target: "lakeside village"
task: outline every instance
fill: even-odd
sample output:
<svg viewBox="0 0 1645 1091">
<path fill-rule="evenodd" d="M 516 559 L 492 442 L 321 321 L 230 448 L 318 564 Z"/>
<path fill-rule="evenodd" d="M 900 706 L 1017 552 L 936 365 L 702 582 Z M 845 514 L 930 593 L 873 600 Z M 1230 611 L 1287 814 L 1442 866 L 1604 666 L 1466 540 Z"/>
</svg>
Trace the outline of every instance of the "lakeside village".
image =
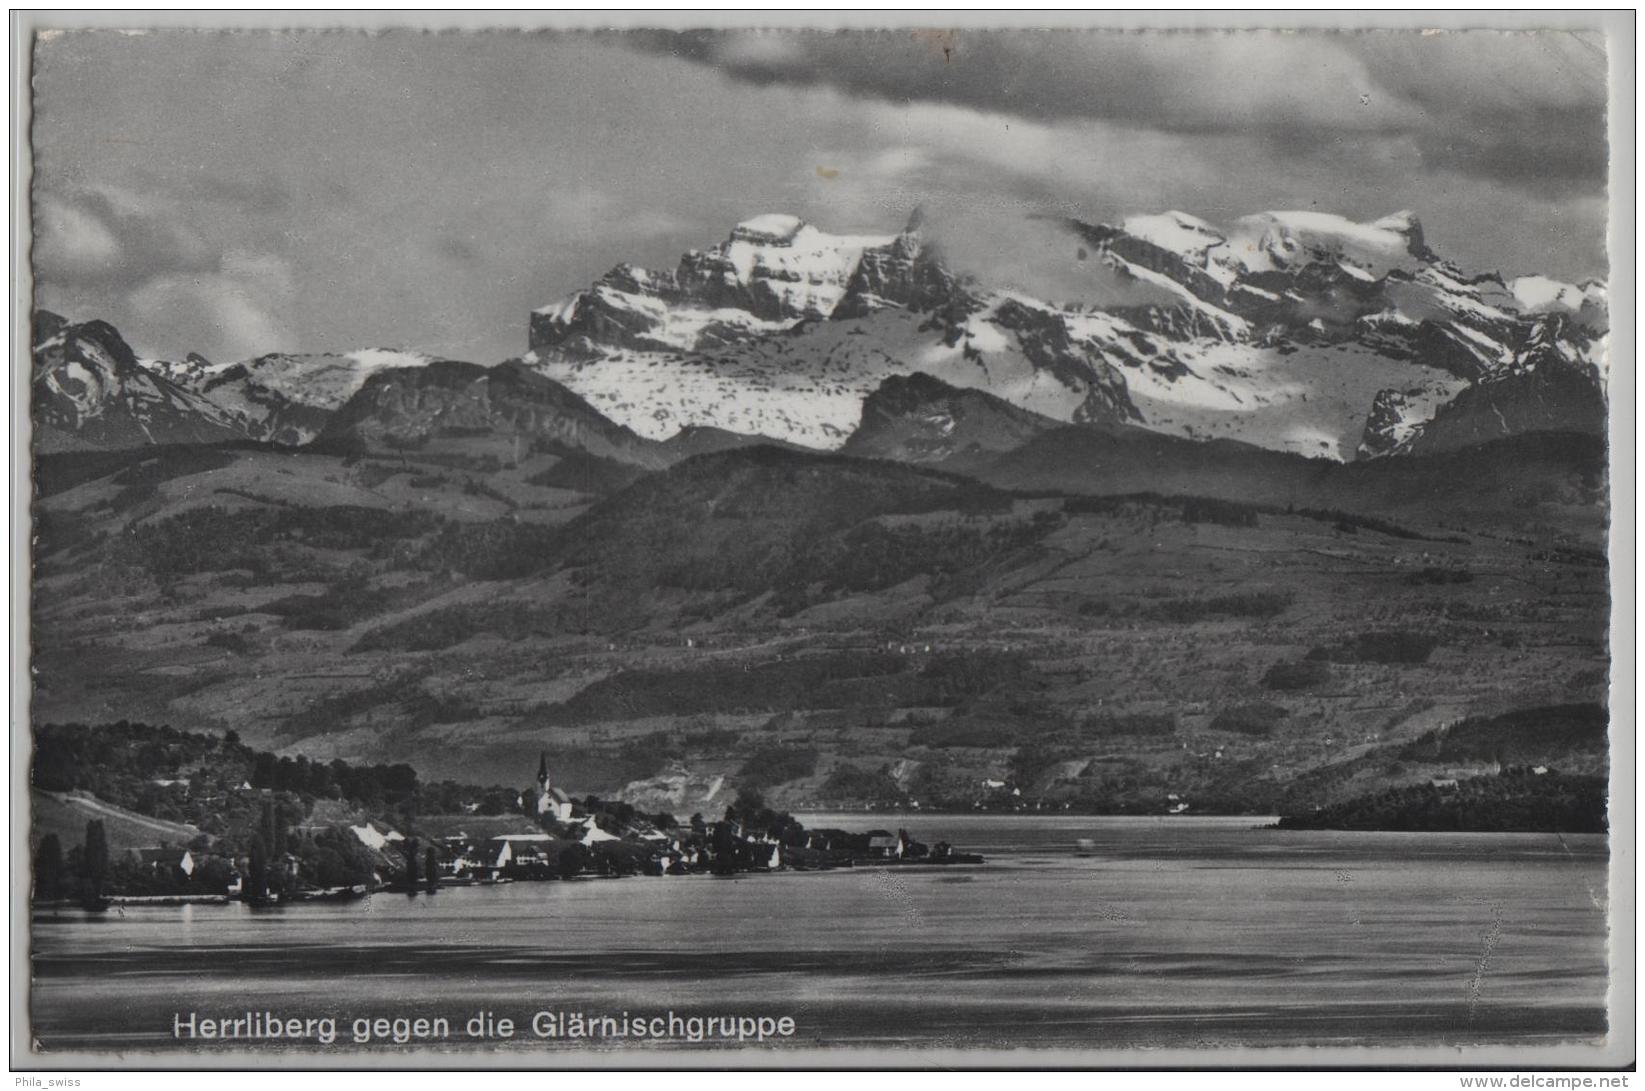
<svg viewBox="0 0 1645 1091">
<path fill-rule="evenodd" d="M 983 857 L 917 841 L 907 831 L 808 829 L 790 815 L 770 809 L 756 791 L 744 789 L 716 821 L 695 813 L 688 821 L 591 796 L 576 801 L 553 784 L 547 755 L 540 755 L 534 784 L 509 798 L 490 788 L 480 800 L 459 801 L 446 813 L 416 814 L 436 797 L 465 794 L 453 784 L 417 786 L 415 773 L 404 765 L 353 767 L 257 754 L 251 777 L 230 785 L 211 784 L 223 762 L 201 761 L 195 778 L 149 777 L 132 792 L 131 776 L 101 777 L 65 750 L 110 748 L 75 726 L 39 732 L 35 765 L 35 902 L 100 909 L 123 903 L 246 902 L 256 906 L 358 898 L 376 892 L 427 893 L 447 887 L 636 876 L 737 875 L 772 871 L 983 863 Z M 83 841 L 64 852 L 62 834 L 41 828 L 42 798 L 62 815 L 78 810 L 106 815 L 87 819 Z M 121 752 L 141 770 L 189 755 L 164 754 L 165 743 L 150 742 Z M 210 737 L 129 724 L 133 730 L 165 735 L 185 751 L 211 745 Z M 349 810 L 399 811 L 405 830 L 386 820 L 326 821 Z M 144 827 L 201 831 L 183 842 L 160 837 L 145 845 Z M 64 792 L 64 781 L 103 781 L 90 791 L 81 783 Z M 220 745 L 252 754 L 232 735 Z"/>
</svg>

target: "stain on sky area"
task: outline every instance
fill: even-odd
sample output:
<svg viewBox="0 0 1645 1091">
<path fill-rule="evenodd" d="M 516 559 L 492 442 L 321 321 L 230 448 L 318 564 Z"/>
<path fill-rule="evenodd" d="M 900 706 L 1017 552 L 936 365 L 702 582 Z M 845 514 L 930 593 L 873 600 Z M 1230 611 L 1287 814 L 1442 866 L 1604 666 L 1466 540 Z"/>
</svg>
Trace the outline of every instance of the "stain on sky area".
<svg viewBox="0 0 1645 1091">
<path fill-rule="evenodd" d="M 915 40 L 923 42 L 936 54 L 940 54 L 945 63 L 951 63 L 958 53 L 959 33 L 954 30 L 918 29 L 912 32 Z"/>
</svg>

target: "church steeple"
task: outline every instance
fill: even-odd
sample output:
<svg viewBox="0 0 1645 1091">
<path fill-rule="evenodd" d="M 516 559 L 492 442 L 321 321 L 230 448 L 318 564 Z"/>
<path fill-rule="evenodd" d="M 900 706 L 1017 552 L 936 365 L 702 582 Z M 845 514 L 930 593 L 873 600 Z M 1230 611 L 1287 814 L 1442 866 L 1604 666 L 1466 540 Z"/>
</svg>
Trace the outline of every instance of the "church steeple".
<svg viewBox="0 0 1645 1091">
<path fill-rule="evenodd" d="M 549 815 L 562 821 L 571 819 L 571 804 L 564 792 L 552 788 L 545 749 L 540 757 L 536 788 L 533 792 L 533 812 L 538 816 Z"/>
</svg>

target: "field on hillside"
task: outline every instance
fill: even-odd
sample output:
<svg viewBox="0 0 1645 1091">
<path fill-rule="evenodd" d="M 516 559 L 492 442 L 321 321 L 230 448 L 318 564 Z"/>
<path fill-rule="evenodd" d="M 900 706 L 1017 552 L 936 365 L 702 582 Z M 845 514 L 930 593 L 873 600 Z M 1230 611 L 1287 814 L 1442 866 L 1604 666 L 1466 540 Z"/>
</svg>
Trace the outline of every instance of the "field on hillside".
<svg viewBox="0 0 1645 1091">
<path fill-rule="evenodd" d="M 249 743 L 317 758 L 409 762 L 431 777 L 524 784 L 546 747 L 560 784 L 691 814 L 754 784 L 783 806 L 1014 806 L 1023 801 L 1093 810 L 1269 811 L 1301 774 L 1368 753 L 1381 755 L 1354 789 L 1479 771 L 1491 763 L 1478 755 L 1400 762 L 1389 747 L 1465 717 L 1606 700 L 1608 572 L 1602 555 L 1579 543 L 1514 533 L 1510 518 L 1464 534 L 1446 509 L 1358 516 L 1156 496 L 1089 497 L 1013 494 L 913 467 L 765 451 L 705 456 L 633 482 L 541 452 L 515 468 L 418 453 L 396 460 L 233 451 L 217 459 L 161 455 L 140 467 L 81 466 L 43 497 L 35 613 L 36 721 L 131 720 L 237 732 Z M 1603 754 L 1556 753 L 1565 772 L 1593 771 Z M 1331 802 L 1342 788 L 1321 780 L 1316 801 Z M 588 493 L 540 481 L 583 481 Z M 1552 516 L 1526 506 L 1527 524 Z"/>
<path fill-rule="evenodd" d="M 180 847 L 186 846 L 202 833 L 192 825 L 163 821 L 109 804 L 87 793 L 62 793 L 33 790 L 30 794 L 30 840 L 36 843 L 48 834 L 56 834 L 63 848 L 84 844 L 87 821 L 103 821 L 110 849 L 117 852 L 133 848 L 149 848 L 163 843 Z"/>
</svg>

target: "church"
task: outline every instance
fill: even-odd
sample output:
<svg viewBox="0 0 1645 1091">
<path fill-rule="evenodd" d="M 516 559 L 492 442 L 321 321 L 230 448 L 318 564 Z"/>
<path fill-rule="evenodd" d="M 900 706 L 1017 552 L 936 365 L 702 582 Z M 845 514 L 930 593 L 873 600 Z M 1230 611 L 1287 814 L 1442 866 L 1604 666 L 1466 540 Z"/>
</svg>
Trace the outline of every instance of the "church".
<svg viewBox="0 0 1645 1091">
<path fill-rule="evenodd" d="M 572 804 L 569 797 L 562 790 L 552 787 L 545 752 L 541 756 L 535 787 L 532 791 L 531 812 L 537 816 L 550 816 L 561 822 L 569 821 L 572 817 Z"/>
</svg>

